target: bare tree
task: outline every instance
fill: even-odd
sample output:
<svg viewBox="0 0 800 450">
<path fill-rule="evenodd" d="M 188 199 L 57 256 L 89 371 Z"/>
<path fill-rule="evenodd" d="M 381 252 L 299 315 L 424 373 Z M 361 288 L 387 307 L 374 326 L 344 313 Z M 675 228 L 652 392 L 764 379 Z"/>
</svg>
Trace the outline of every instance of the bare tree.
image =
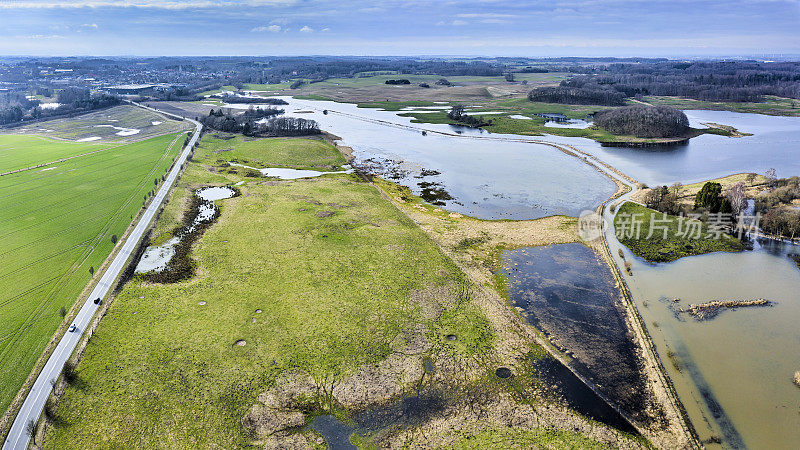
<svg viewBox="0 0 800 450">
<path fill-rule="evenodd" d="M 767 183 L 770 187 L 774 187 L 777 180 L 776 169 L 774 168 L 770 168 L 765 172 L 765 176 L 767 179 Z"/>
<path fill-rule="evenodd" d="M 729 187 L 726 192 L 726 196 L 731 204 L 733 214 L 737 215 L 745 209 L 747 205 L 746 187 L 744 182 L 738 182 Z"/>
<path fill-rule="evenodd" d="M 746 182 L 751 185 L 753 184 L 755 179 L 757 175 L 754 173 L 748 173 L 746 177 Z"/>
</svg>

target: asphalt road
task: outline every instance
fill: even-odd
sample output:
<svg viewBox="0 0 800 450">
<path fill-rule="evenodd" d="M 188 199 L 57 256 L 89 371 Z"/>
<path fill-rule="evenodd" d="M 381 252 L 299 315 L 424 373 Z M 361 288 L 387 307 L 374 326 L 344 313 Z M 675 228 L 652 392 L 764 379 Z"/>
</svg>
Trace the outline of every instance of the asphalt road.
<svg viewBox="0 0 800 450">
<path fill-rule="evenodd" d="M 120 251 L 115 257 L 104 273 L 101 278 L 84 303 L 73 322 L 77 327 L 77 331 L 65 333 L 34 383 L 14 421 L 2 449 L 7 450 L 23 450 L 28 448 L 30 437 L 26 429 L 29 422 L 38 420 L 48 397 L 53 388 L 51 381 L 58 378 L 67 360 L 83 335 L 99 306 L 92 301 L 98 297 L 104 299 L 113 287 L 116 280 L 124 269 L 131 253 L 135 250 L 171 188 L 177 179 L 182 166 L 199 137 L 202 125 L 192 120 L 186 119 L 197 126 L 189 143 L 177 158 L 172 169 L 131 233 L 125 240 Z"/>
</svg>

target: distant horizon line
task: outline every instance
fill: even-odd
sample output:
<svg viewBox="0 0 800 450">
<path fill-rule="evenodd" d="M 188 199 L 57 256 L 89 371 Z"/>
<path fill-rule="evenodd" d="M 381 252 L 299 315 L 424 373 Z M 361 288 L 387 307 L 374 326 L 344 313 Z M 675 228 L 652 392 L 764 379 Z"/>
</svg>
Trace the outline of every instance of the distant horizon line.
<svg viewBox="0 0 800 450">
<path fill-rule="evenodd" d="M 463 54 L 379 54 L 371 55 L 322 53 L 318 54 L 303 54 L 296 54 L 165 54 L 157 55 L 115 54 L 0 54 L 0 58 L 126 58 L 131 59 L 140 58 L 281 58 L 320 57 L 359 58 L 464 58 L 468 59 L 489 58 L 521 58 L 539 60 L 568 58 L 583 59 L 711 59 L 753 59 L 776 58 L 783 60 L 794 58 L 800 58 L 800 53 L 772 53 L 750 54 L 723 54 L 713 55 L 695 54 L 653 55 L 633 54 L 625 56 L 599 55 L 581 55 L 569 54 L 545 56 L 505 55 L 473 54 L 469 55 Z"/>
</svg>

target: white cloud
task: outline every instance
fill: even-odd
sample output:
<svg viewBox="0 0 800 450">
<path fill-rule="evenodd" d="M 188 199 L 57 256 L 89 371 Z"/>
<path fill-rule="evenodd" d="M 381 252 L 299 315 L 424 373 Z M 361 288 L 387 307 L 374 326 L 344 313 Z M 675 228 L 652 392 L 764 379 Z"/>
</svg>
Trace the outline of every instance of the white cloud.
<svg viewBox="0 0 800 450">
<path fill-rule="evenodd" d="M 457 19 L 452 21 L 452 25 L 455 26 L 461 26 L 466 25 L 469 23 L 466 21 Z"/>
<path fill-rule="evenodd" d="M 324 28 L 320 31 L 325 32 L 326 32 L 330 31 L 330 28 L 326 27 L 327 28 Z"/>
<path fill-rule="evenodd" d="M 300 30 L 300 32 L 307 33 L 311 33 L 314 31 L 313 28 L 312 28 L 308 26 L 303 26 Z"/>
<path fill-rule="evenodd" d="M 281 31 L 282 27 L 279 25 L 271 25 L 269 26 L 262 26 L 251 29 L 251 32 L 271 32 L 276 33 Z"/>
</svg>

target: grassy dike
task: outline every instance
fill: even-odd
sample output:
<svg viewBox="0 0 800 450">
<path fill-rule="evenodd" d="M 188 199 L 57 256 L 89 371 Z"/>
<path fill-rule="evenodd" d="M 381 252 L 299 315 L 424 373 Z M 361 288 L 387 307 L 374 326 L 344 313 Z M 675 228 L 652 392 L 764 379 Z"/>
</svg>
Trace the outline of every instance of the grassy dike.
<svg viewBox="0 0 800 450">
<path fill-rule="evenodd" d="M 706 238 L 709 232 L 709 227 L 707 223 L 702 223 L 699 239 L 675 236 L 681 228 L 679 217 L 667 215 L 667 223 L 658 222 L 664 219 L 662 213 L 632 202 L 627 202 L 620 206 L 615 219 L 615 229 L 631 230 L 631 221 L 634 217 L 641 225 L 639 236 L 618 236 L 619 241 L 631 250 L 634 254 L 652 262 L 670 262 L 684 257 L 721 251 L 736 252 L 744 250 L 744 244 L 739 240 L 723 233 L 718 239 Z M 655 220 L 657 225 L 667 227 L 667 239 L 663 239 L 663 230 L 655 229 L 653 235 L 648 239 L 651 218 Z M 686 222 L 683 223 L 683 233 L 686 229 Z"/>
</svg>

